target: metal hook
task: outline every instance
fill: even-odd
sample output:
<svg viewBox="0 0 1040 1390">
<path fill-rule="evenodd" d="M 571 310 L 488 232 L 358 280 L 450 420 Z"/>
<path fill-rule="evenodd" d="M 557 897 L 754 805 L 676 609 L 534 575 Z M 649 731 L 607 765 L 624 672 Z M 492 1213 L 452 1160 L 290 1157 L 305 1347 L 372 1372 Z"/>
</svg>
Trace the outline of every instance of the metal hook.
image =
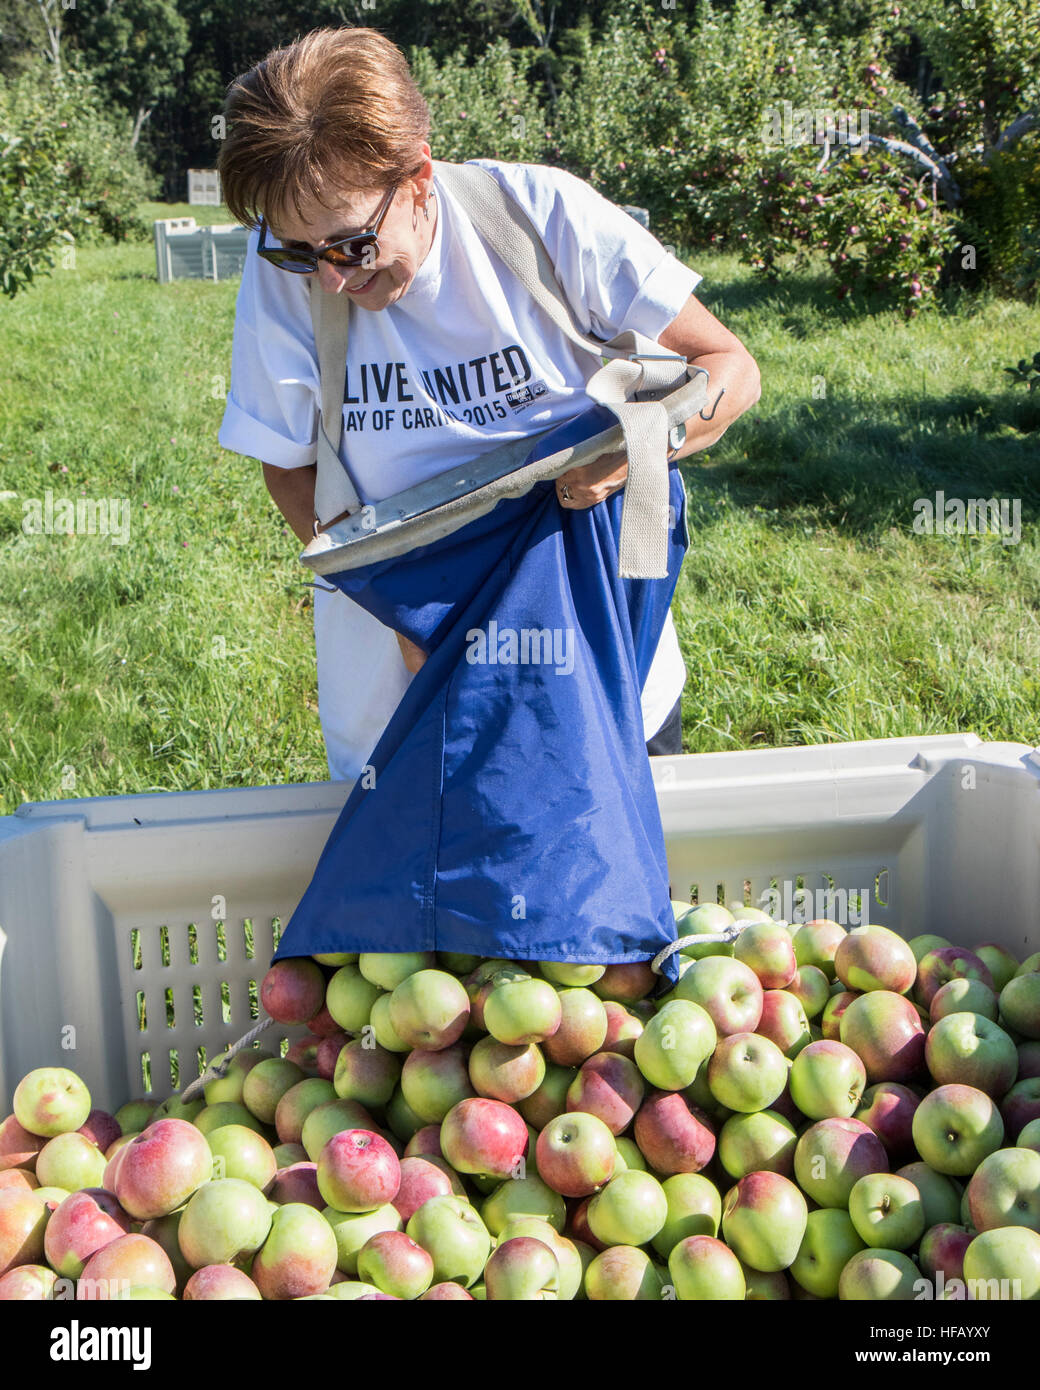
<svg viewBox="0 0 1040 1390">
<path fill-rule="evenodd" d="M 335 586 L 331 586 L 314 581 L 298 581 L 300 587 L 310 587 L 314 589 L 321 589 L 327 592 L 336 593 L 341 591 Z"/>
<path fill-rule="evenodd" d="M 713 419 L 717 410 L 719 403 L 726 391 L 726 388 L 722 388 L 714 403 L 711 414 L 706 416 L 703 412 L 703 406 L 698 415 L 707 422 Z"/>
</svg>

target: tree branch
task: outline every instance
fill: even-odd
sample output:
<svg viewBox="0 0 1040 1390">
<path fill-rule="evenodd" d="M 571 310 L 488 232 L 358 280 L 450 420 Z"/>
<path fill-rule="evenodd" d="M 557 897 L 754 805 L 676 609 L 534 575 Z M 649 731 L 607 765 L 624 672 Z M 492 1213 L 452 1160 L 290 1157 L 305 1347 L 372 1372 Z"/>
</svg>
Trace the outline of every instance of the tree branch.
<svg viewBox="0 0 1040 1390">
<path fill-rule="evenodd" d="M 1026 133 L 1040 124 L 1040 112 L 1032 111 L 1022 114 L 1005 127 L 986 156 L 984 162 L 988 162 L 992 155 L 1012 146 Z"/>
</svg>

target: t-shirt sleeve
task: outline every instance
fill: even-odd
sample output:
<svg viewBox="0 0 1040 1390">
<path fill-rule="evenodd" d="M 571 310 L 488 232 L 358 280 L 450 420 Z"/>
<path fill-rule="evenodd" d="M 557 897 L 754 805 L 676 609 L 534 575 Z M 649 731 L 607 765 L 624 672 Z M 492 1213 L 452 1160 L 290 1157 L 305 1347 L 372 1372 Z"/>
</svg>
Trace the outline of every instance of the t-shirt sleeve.
<svg viewBox="0 0 1040 1390">
<path fill-rule="evenodd" d="M 226 449 L 287 469 L 305 466 L 315 462 L 319 395 L 319 376 L 309 307 L 307 278 L 282 271 L 257 257 L 258 230 L 250 235 L 237 302 L 233 335 L 230 387 L 217 441 Z"/>
<path fill-rule="evenodd" d="M 624 330 L 635 330 L 656 341 L 694 292 L 703 277 L 685 265 L 634 219 L 574 174 L 549 166 L 474 160 L 496 177 L 501 186 L 516 198 L 540 232 L 562 288 L 582 328 L 607 342 Z"/>
</svg>

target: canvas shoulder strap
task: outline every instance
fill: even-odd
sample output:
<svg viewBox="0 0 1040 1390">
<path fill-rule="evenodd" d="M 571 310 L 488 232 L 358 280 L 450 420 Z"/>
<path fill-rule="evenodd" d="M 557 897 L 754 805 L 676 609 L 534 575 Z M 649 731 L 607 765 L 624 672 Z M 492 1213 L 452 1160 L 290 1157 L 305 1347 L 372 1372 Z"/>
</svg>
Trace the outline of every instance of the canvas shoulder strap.
<svg viewBox="0 0 1040 1390">
<path fill-rule="evenodd" d="M 687 382 L 686 361 L 643 336 L 628 331 L 606 344 L 578 329 L 543 242 L 529 218 L 488 171 L 474 165 L 458 165 L 434 161 L 435 177 L 465 209 L 475 228 L 569 340 L 602 362 L 585 386 L 589 397 L 613 411 L 623 430 L 629 469 L 625 490 L 619 546 L 620 577 L 661 578 L 667 573 L 668 514 L 667 415 L 659 401 L 633 399 L 638 393 L 658 394 Z M 315 277 L 311 282 L 311 310 L 318 352 L 321 390 L 315 511 L 321 523 L 362 504 L 337 452 L 342 429 L 343 387 L 350 305 L 344 296 L 322 292 Z"/>
</svg>

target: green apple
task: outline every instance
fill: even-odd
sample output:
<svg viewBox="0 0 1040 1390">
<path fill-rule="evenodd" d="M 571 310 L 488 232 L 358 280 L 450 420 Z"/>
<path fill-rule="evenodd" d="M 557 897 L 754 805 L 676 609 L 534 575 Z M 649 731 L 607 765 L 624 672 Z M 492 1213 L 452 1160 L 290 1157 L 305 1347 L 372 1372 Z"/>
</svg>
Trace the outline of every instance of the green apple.
<svg viewBox="0 0 1040 1390">
<path fill-rule="evenodd" d="M 800 968 L 811 966 L 817 968 L 832 982 L 835 978 L 834 958 L 837 947 L 846 934 L 845 928 L 835 921 L 828 919 L 813 919 L 798 927 L 792 936 L 796 961 Z"/>
<path fill-rule="evenodd" d="M 944 1224 L 956 1224 L 959 1218 L 962 1195 L 962 1188 L 952 1177 L 938 1172 L 922 1162 L 913 1162 L 898 1169 L 897 1176 L 908 1179 L 918 1190 L 924 1207 L 926 1231 L 935 1225 Z"/>
<path fill-rule="evenodd" d="M 678 1301 L 744 1301 L 746 1296 L 746 1283 L 739 1259 L 722 1241 L 707 1235 L 686 1237 L 674 1246 L 668 1257 L 669 1273 Z"/>
<path fill-rule="evenodd" d="M 845 1266 L 839 1279 L 838 1298 L 843 1301 L 912 1301 L 916 1299 L 921 1276 L 917 1267 L 907 1255 L 895 1250 L 869 1247 L 851 1256 Z"/>
<path fill-rule="evenodd" d="M 551 1062 L 546 1062 L 544 1079 L 531 1095 L 521 1100 L 517 1107 L 525 1120 L 540 1131 L 552 1119 L 566 1112 L 568 1090 L 577 1076 L 577 1068 L 559 1066 Z"/>
<path fill-rule="evenodd" d="M 226 1178 L 207 1182 L 192 1195 L 182 1213 L 178 1228 L 178 1243 L 185 1258 L 194 1269 L 216 1264 L 231 1264 L 255 1253 L 266 1241 L 272 1225 L 273 1209 L 263 1194 L 251 1183 L 235 1178 Z"/>
<path fill-rule="evenodd" d="M 824 971 L 815 965 L 806 964 L 800 966 L 794 978 L 786 987 L 786 992 L 795 997 L 802 1006 L 807 1019 L 813 1019 L 821 1015 L 830 997 L 829 981 Z"/>
<path fill-rule="evenodd" d="M 709 956 L 694 962 L 693 966 L 680 977 L 670 998 L 696 1003 L 706 1010 L 720 1035 L 756 1030 L 761 1019 L 763 1004 L 763 988 L 758 976 L 742 961 L 718 956 Z"/>
<path fill-rule="evenodd" d="M 559 1287 L 559 1266 L 555 1254 L 547 1245 L 530 1236 L 509 1237 L 497 1245 L 485 1267 L 484 1279 L 488 1301 L 530 1301 L 556 1299 Z"/>
<path fill-rule="evenodd" d="M 960 1084 L 946 1084 L 929 1093 L 915 1111 L 912 1123 L 912 1136 L 919 1155 L 936 1172 L 957 1176 L 973 1173 L 983 1159 L 1000 1148 L 1005 1129 L 1000 1113 L 992 1098 L 976 1088 Z"/>
<path fill-rule="evenodd" d="M 61 1187 L 69 1192 L 102 1186 L 106 1165 L 105 1157 L 95 1143 L 84 1135 L 72 1130 L 50 1138 L 37 1155 L 35 1175 L 40 1185 Z"/>
<path fill-rule="evenodd" d="M 379 1232 L 370 1237 L 358 1254 L 357 1261 L 358 1274 L 363 1281 L 370 1281 L 382 1291 L 402 1300 L 412 1301 L 419 1298 L 431 1286 L 433 1273 L 433 1259 L 402 1230 Z"/>
<path fill-rule="evenodd" d="M 343 1273 L 353 1275 L 358 1271 L 358 1255 L 372 1236 L 385 1232 L 401 1230 L 403 1225 L 399 1212 L 390 1204 L 385 1204 L 371 1211 L 359 1213 L 345 1213 L 327 1206 L 322 1214 L 334 1233 L 336 1245 L 336 1266 Z"/>
<path fill-rule="evenodd" d="M 204 1120 L 208 1114 L 225 1110 L 229 1116 L 243 1109 L 263 1124 L 270 1125 L 274 1123 L 278 1103 L 286 1092 L 297 1083 L 306 1079 L 303 1070 L 294 1063 L 282 1058 L 265 1058 L 247 1073 L 243 1085 L 241 1105 L 226 1103 L 206 1107 L 195 1120 L 196 1125 L 205 1132 Z M 251 1128 L 251 1121 L 237 1117 L 221 1121 L 225 1123 L 242 1123 Z"/>
<path fill-rule="evenodd" d="M 805 1232 L 808 1210 L 804 1195 L 795 1184 L 781 1174 L 770 1172 L 757 1172 L 742 1178 L 725 1196 L 722 1213 L 722 1230 L 725 1241 L 743 1263 L 763 1272 L 776 1272 L 787 1268 L 796 1257 Z"/>
<path fill-rule="evenodd" d="M 520 1236 L 531 1236 L 545 1244 L 555 1254 L 559 1270 L 559 1283 L 557 1298 L 561 1301 L 570 1301 L 579 1296 L 583 1282 L 585 1270 L 595 1253 L 590 1247 L 578 1245 L 558 1232 L 546 1222 L 532 1216 L 513 1215 L 500 1232 L 499 1240 Z"/>
<path fill-rule="evenodd" d="M 1029 1148 L 1017 1147 L 999 1149 L 982 1160 L 967 1185 L 967 1196 L 972 1225 L 979 1233 L 1000 1227 L 1023 1226 L 1040 1232 L 1040 1154 Z"/>
<path fill-rule="evenodd" d="M 929 1071 L 938 1085 L 957 1083 L 979 1089 L 999 1101 L 1015 1082 L 1018 1066 L 1018 1054 L 1014 1043 L 1005 1031 L 984 1015 L 971 1012 L 949 1013 L 933 1025 L 926 1038 L 925 1058 Z"/>
<path fill-rule="evenodd" d="M 559 1232 L 563 1231 L 567 1214 L 565 1200 L 533 1171 L 528 1171 L 525 1177 L 506 1179 L 486 1198 L 479 1209 L 485 1225 L 492 1235 L 498 1237 L 511 1218 L 522 1215 L 534 1216 L 544 1220 Z"/>
<path fill-rule="evenodd" d="M 580 964 L 546 961 L 542 961 L 537 963 L 544 977 L 553 984 L 563 987 L 583 987 L 594 983 L 604 975 L 605 965 L 591 964 Z"/>
<path fill-rule="evenodd" d="M 1027 1123 L 1022 1129 L 1016 1141 L 1016 1146 L 1033 1150 L 1040 1154 L 1040 1117 Z"/>
<path fill-rule="evenodd" d="M 850 1192 L 848 1210 L 857 1232 L 866 1245 L 871 1247 L 903 1251 L 916 1246 L 926 1229 L 924 1208 L 920 1194 L 912 1182 L 889 1173 L 866 1174 L 857 1181 Z"/>
<path fill-rule="evenodd" d="M 754 1113 L 733 1115 L 724 1122 L 718 1137 L 718 1156 L 723 1168 L 733 1178 L 739 1180 L 750 1173 L 758 1171 L 774 1171 L 790 1177 L 798 1137 L 796 1128 L 787 1118 L 772 1110 L 767 1109 Z"/>
<path fill-rule="evenodd" d="M 434 1263 L 433 1282 L 458 1281 L 471 1288 L 480 1278 L 491 1250 L 491 1236 L 476 1210 L 465 1199 L 447 1195 L 431 1197 L 410 1218 L 406 1227 L 408 1235 L 432 1256 Z"/>
<path fill-rule="evenodd" d="M 379 995 L 372 1004 L 369 1021 L 373 1034 L 378 1045 L 388 1051 L 396 1053 L 406 1053 L 412 1050 L 409 1043 L 400 1038 L 393 1027 L 389 1012 L 391 996 L 388 992 Z"/>
<path fill-rule="evenodd" d="M 652 1239 L 653 1248 L 662 1258 L 667 1258 L 677 1243 L 696 1234 L 717 1237 L 722 1217 L 722 1198 L 715 1184 L 702 1174 L 680 1173 L 667 1178 L 661 1185 L 667 1199 L 667 1215 L 664 1225 Z"/>
<path fill-rule="evenodd" d="M 288 1203 L 272 1212 L 270 1233 L 253 1260 L 249 1274 L 265 1300 L 286 1300 L 327 1291 L 335 1273 L 337 1248 L 335 1234 L 326 1218 L 312 1206 L 301 1203 Z"/>
<path fill-rule="evenodd" d="M 832 1117 L 851 1117 L 859 1105 L 866 1085 L 866 1072 L 863 1062 L 853 1050 L 839 1041 L 824 1039 L 813 1043 L 800 1051 L 793 1061 L 790 1074 L 790 1094 L 795 1104 L 802 1113 L 812 1120 L 820 1120 Z"/>
<path fill-rule="evenodd" d="M 766 1109 L 781 1095 L 787 1083 L 787 1062 L 780 1048 L 769 1039 L 750 1032 L 732 1034 L 720 1039 L 710 1060 L 708 1071 L 708 1083 L 712 1094 L 718 1103 L 735 1112 L 752 1113 Z"/>
<path fill-rule="evenodd" d="M 433 951 L 421 952 L 379 953 L 361 953 L 358 960 L 358 968 L 362 976 L 383 991 L 392 991 L 407 978 L 420 970 L 436 968 L 437 958 Z"/>
<path fill-rule="evenodd" d="M 1019 973 L 1008 982 L 1000 992 L 999 999 L 1000 1014 L 1008 1026 L 1027 1039 L 1040 1039 L 1040 972 L 1034 971 L 1026 974 Z"/>
<path fill-rule="evenodd" d="M 965 977 L 955 977 L 940 987 L 933 996 L 929 1008 L 929 1017 L 933 1025 L 948 1015 L 964 1012 L 977 1013 L 996 1023 L 999 1011 L 998 994 L 982 981 Z"/>
<path fill-rule="evenodd" d="M 207 1136 L 207 1142 L 214 1157 L 214 1178 L 234 1178 L 244 1180 L 261 1190 L 266 1189 L 275 1176 L 279 1166 L 275 1152 L 265 1138 L 246 1126 L 230 1125 L 217 1128 Z"/>
<path fill-rule="evenodd" d="M 663 1227 L 668 1216 L 668 1201 L 660 1182 L 649 1173 L 628 1170 L 611 1179 L 590 1201 L 587 1216 L 590 1231 L 603 1245 L 628 1245 L 641 1246 L 651 1241 Z"/>
<path fill-rule="evenodd" d="M 87 1087 L 80 1077 L 69 1069 L 60 1067 L 44 1067 L 28 1072 L 17 1085 L 12 1098 L 12 1110 L 19 1124 L 31 1134 L 50 1138 L 79 1129 L 86 1121 L 91 1109 L 91 1098 Z M 125 1133 L 128 1128 L 120 1122 Z"/>
<path fill-rule="evenodd" d="M 365 978 L 356 964 L 345 964 L 339 968 L 328 982 L 325 1003 L 329 1013 L 335 1022 L 347 1033 L 358 1035 L 369 1022 L 373 1004 L 383 991 L 376 985 Z"/>
<path fill-rule="evenodd" d="M 805 1232 L 797 1254 L 790 1266 L 790 1274 L 801 1288 L 819 1299 L 837 1299 L 841 1273 L 852 1256 L 865 1248 L 848 1212 L 840 1208 L 818 1208 L 808 1213 Z"/>
<path fill-rule="evenodd" d="M 913 985 L 917 972 L 917 962 L 909 944 L 895 932 L 878 925 L 865 925 L 852 929 L 840 942 L 835 952 L 834 963 L 837 976 L 849 990 L 870 991 L 883 990 L 902 995 Z"/>
<path fill-rule="evenodd" d="M 615 1136 L 615 1146 L 617 1154 L 617 1161 L 615 1165 L 615 1173 L 629 1169 L 636 1169 L 642 1171 L 649 1171 L 649 1166 L 645 1157 L 634 1140 L 623 1136 Z"/>
<path fill-rule="evenodd" d="M 664 1283 L 657 1268 L 645 1252 L 630 1246 L 620 1245 L 610 1247 L 594 1257 L 585 1273 L 585 1288 L 589 1301 L 660 1301 Z"/>
<path fill-rule="evenodd" d="M 538 1044 L 553 1036 L 560 1027 L 563 1015 L 559 994 L 547 980 L 529 977 L 525 979 L 506 980 L 500 984 L 495 983 L 484 1004 L 484 1022 L 488 1033 L 502 1043 L 513 1045 Z"/>
<path fill-rule="evenodd" d="M 934 934 L 921 934 L 910 939 L 908 944 L 918 965 L 925 956 L 934 951 L 951 947 L 953 943 L 941 936 Z"/>
<path fill-rule="evenodd" d="M 707 903 L 694 908 L 687 904 L 685 913 L 677 919 L 676 929 L 678 938 L 696 935 L 717 935 L 736 920 L 731 912 L 721 904 Z M 732 957 L 734 953 L 734 942 L 716 942 L 692 943 L 682 948 L 681 954 L 688 959 L 698 959 L 710 956 L 721 956 Z"/>
<path fill-rule="evenodd" d="M 978 1234 L 968 1247 L 964 1257 L 964 1275 L 971 1297 L 976 1300 L 1009 1299 L 1040 1302 L 1040 1234 L 1024 1227 L 1015 1226 L 995 1229 Z"/>
<path fill-rule="evenodd" d="M 453 974 L 433 969 L 422 969 L 411 974 L 392 991 L 389 1006 L 389 1019 L 395 1033 L 414 1048 L 435 1051 L 443 1050 L 458 1041 L 470 1018 L 470 1000 L 464 985 Z"/>
<path fill-rule="evenodd" d="M 681 1090 L 693 1082 L 702 1063 L 712 1055 L 717 1041 L 716 1029 L 707 1011 L 695 1002 L 672 997 L 659 1010 L 647 1023 L 634 1045 L 635 1062 L 643 1076 L 654 1086 L 662 1090 Z"/>
</svg>

